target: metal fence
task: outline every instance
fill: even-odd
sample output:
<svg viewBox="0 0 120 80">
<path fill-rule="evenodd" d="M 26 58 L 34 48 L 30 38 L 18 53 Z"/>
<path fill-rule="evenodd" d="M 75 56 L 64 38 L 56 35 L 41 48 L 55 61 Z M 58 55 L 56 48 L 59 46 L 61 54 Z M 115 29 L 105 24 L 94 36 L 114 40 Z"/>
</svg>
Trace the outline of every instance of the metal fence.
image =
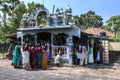
<svg viewBox="0 0 120 80">
<path fill-rule="evenodd" d="M 5 54 L 7 53 L 10 43 L 0 43 L 0 58 L 5 58 Z"/>
</svg>

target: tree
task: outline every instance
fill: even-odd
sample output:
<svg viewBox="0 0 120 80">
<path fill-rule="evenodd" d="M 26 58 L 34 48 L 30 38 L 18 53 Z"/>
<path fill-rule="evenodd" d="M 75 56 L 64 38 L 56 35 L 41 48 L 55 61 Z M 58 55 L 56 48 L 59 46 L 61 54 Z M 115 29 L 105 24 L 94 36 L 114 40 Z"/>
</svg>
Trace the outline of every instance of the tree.
<svg viewBox="0 0 120 80">
<path fill-rule="evenodd" d="M 7 29 L 9 29 L 7 23 L 7 14 L 9 11 L 8 6 L 5 0 L 1 0 L 0 3 L 0 11 L 2 11 L 3 15 L 1 25 L 1 31 L 5 32 L 6 33 L 7 33 Z"/>
<path fill-rule="evenodd" d="M 0 29 L 5 33 L 11 34 L 9 33 L 15 33 L 20 26 L 23 26 L 21 23 L 23 15 L 26 13 L 30 15 L 28 15 L 30 19 L 31 16 L 35 16 L 36 10 L 40 7 L 45 7 L 43 5 L 34 3 L 35 2 L 29 3 L 27 4 L 29 5 L 25 5 L 24 2 L 20 2 L 19 0 L 1 0 L 0 3 L 0 10 L 1 10 L 3 14 L 2 25 L 1 24 L 2 27 Z"/>
<path fill-rule="evenodd" d="M 5 33 L 8 33 L 9 34 L 12 29 L 10 28 L 13 28 L 15 25 L 16 24 L 14 18 L 14 12 L 15 8 L 20 1 L 18 0 L 1 0 L 0 5 L 0 10 L 1 10 L 3 14 L 3 18 L 2 21 L 3 19 L 2 24 L 3 22 L 1 30 Z M 10 20 L 12 20 L 13 18 L 13 23 L 10 22 Z M 11 27 L 10 24 L 13 24 Z"/>
<path fill-rule="evenodd" d="M 117 16 L 112 16 L 108 21 L 107 19 L 106 24 L 105 28 L 114 32 L 115 32 L 115 36 L 117 37 L 117 35 L 120 31 L 120 15 L 115 15 Z"/>
<path fill-rule="evenodd" d="M 28 12 L 30 17 L 31 13 L 33 15 L 35 15 L 37 9 L 41 7 L 45 7 L 43 5 L 36 3 L 33 2 L 35 1 L 32 2 L 27 4 L 28 7 L 27 12 L 27 14 Z"/>
<path fill-rule="evenodd" d="M 86 29 L 90 27 L 102 27 L 103 23 L 102 21 L 103 19 L 101 16 L 97 15 L 96 14 L 94 11 L 89 11 L 85 14 L 81 14 L 79 18 L 77 18 L 78 20 L 78 26 L 79 24 L 78 28 L 79 26 L 82 30 Z"/>
<path fill-rule="evenodd" d="M 11 33 L 15 33 L 17 30 L 18 27 L 19 29 L 21 21 L 23 14 L 27 11 L 26 6 L 24 3 L 25 2 L 21 2 L 18 0 L 2 0 L 0 4 L 1 4 L 0 7 L 1 10 L 3 14 L 3 19 L 2 23 L 3 23 L 1 30 L 6 33 L 10 34 Z"/>
<path fill-rule="evenodd" d="M 14 9 L 14 17 L 10 19 L 10 22 L 11 22 L 11 26 L 13 26 L 11 29 L 11 32 L 15 32 L 17 30 L 17 28 L 20 28 L 21 25 L 21 20 L 24 13 L 27 11 L 26 5 L 24 4 L 24 2 L 21 2 L 21 3 L 17 4 L 16 8 Z M 14 25 L 14 26 L 13 25 Z"/>
<path fill-rule="evenodd" d="M 8 11 L 9 19 L 9 26 L 10 28 L 9 33 L 13 33 L 14 32 L 15 33 L 17 28 L 19 28 L 18 24 L 19 26 L 18 22 L 19 21 L 15 18 L 19 16 L 16 16 L 15 11 L 15 10 L 18 6 L 19 3 L 20 5 L 20 1 L 18 0 L 7 0 L 7 3 L 9 7 L 9 13 Z M 20 9 L 19 13 L 21 11 Z"/>
</svg>

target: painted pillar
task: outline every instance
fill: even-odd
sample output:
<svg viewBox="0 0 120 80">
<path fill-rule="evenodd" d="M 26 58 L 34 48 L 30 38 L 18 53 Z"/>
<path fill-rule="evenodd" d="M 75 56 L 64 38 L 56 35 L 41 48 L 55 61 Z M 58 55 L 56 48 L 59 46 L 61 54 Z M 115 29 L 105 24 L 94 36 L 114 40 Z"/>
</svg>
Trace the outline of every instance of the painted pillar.
<svg viewBox="0 0 120 80">
<path fill-rule="evenodd" d="M 21 46 L 23 43 L 23 35 L 21 35 Z"/>
<path fill-rule="evenodd" d="M 38 19 L 36 18 L 35 24 L 35 28 L 37 28 L 39 26 L 38 23 Z"/>
<path fill-rule="evenodd" d="M 35 44 L 37 44 L 37 34 L 36 33 L 34 38 L 35 40 Z"/>
<path fill-rule="evenodd" d="M 51 51 L 52 55 L 51 53 L 52 56 L 54 52 L 53 51 L 53 34 L 51 34 Z"/>
<path fill-rule="evenodd" d="M 21 43 L 22 46 L 23 42 L 23 34 L 24 36 L 23 32 L 17 32 L 17 39 L 20 38 L 21 40 L 20 44 Z"/>
<path fill-rule="evenodd" d="M 92 54 L 91 61 L 92 59 L 91 63 L 94 63 L 94 38 L 91 39 L 92 49 Z"/>
<path fill-rule="evenodd" d="M 108 50 L 109 45 L 107 44 L 109 44 L 108 40 L 102 40 L 102 44 L 104 49 L 103 54 L 103 63 L 105 64 L 109 64 L 109 48 Z"/>
<path fill-rule="evenodd" d="M 69 56 L 68 60 L 69 58 L 69 64 L 72 64 L 72 60 L 73 48 L 73 36 L 71 35 L 69 35 L 67 40 L 68 48 L 69 46 L 68 53 L 68 58 Z"/>
</svg>

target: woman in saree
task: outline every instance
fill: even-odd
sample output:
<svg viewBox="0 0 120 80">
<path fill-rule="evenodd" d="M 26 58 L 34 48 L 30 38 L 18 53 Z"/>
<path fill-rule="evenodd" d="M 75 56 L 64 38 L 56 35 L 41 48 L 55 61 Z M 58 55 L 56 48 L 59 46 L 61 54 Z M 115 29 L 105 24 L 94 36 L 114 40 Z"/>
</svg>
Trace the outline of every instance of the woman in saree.
<svg viewBox="0 0 120 80">
<path fill-rule="evenodd" d="M 12 42 L 8 49 L 8 54 L 6 54 L 6 58 L 10 60 L 12 60 L 12 56 L 14 56 L 12 54 L 13 50 L 13 46 L 14 46 Z"/>
<path fill-rule="evenodd" d="M 36 58 L 37 66 L 38 69 L 42 69 L 42 49 L 40 44 L 38 44 L 37 50 L 37 54 Z"/>
<path fill-rule="evenodd" d="M 94 63 L 93 50 L 92 44 L 90 44 L 89 47 L 89 58 L 88 62 L 90 63 Z"/>
<path fill-rule="evenodd" d="M 22 59 L 23 63 L 23 69 L 30 70 L 31 68 L 29 58 L 30 56 L 29 51 L 29 47 L 27 42 L 26 44 L 21 47 L 22 56 L 23 60 Z"/>
<path fill-rule="evenodd" d="M 12 59 L 11 62 L 12 60 L 11 65 L 14 66 L 15 64 L 15 45 L 14 43 L 12 55 Z"/>
<path fill-rule="evenodd" d="M 30 64 L 32 69 L 36 69 L 37 68 L 36 63 L 36 52 L 35 45 L 33 43 L 32 46 L 30 48 Z"/>
<path fill-rule="evenodd" d="M 83 46 L 81 47 L 82 51 L 80 55 L 80 59 L 81 57 L 80 61 L 80 65 L 83 65 L 84 63 L 84 61 L 86 57 L 85 52 L 85 48 L 87 47 Z"/>
<path fill-rule="evenodd" d="M 42 60 L 42 69 L 45 70 L 46 70 L 48 66 L 48 62 L 47 55 L 49 53 L 45 50 L 45 46 L 43 44 L 42 46 L 42 51 L 43 55 Z"/>
<path fill-rule="evenodd" d="M 88 63 L 88 45 L 86 43 L 85 50 L 85 56 L 86 54 L 85 61 L 85 65 L 89 64 Z"/>
<path fill-rule="evenodd" d="M 48 53 L 48 64 L 52 63 L 51 62 L 51 58 L 50 49 L 50 43 L 47 43 L 46 46 L 46 50 Z"/>
<path fill-rule="evenodd" d="M 22 43 L 18 42 L 18 46 L 19 56 L 18 58 L 19 68 L 22 68 L 22 57 L 21 48 L 21 44 Z"/>
<path fill-rule="evenodd" d="M 12 61 L 14 68 L 20 68 L 21 64 L 21 56 L 20 49 L 18 43 L 17 43 L 14 49 L 13 53 L 13 57 Z"/>
</svg>

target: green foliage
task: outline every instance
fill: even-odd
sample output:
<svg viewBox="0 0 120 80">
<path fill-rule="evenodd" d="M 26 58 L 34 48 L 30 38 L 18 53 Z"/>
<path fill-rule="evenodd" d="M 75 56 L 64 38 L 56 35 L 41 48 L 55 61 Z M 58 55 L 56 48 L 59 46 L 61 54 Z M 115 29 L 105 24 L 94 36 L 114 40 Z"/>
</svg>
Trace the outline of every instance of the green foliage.
<svg viewBox="0 0 120 80">
<path fill-rule="evenodd" d="M 16 32 L 17 28 L 19 28 L 21 24 L 21 20 L 23 15 L 26 11 L 27 10 L 25 5 L 22 1 L 22 3 L 17 4 L 16 8 L 14 10 L 14 16 L 10 18 L 10 23 L 11 29 L 11 33 Z"/>
<path fill-rule="evenodd" d="M 39 7 L 45 7 L 43 5 L 36 3 L 38 4 L 34 3 L 34 1 L 32 2 L 27 4 L 28 8 L 27 9 L 27 14 L 28 12 L 30 16 L 31 14 L 35 15 L 36 11 Z"/>
<path fill-rule="evenodd" d="M 113 31 L 115 32 L 119 32 L 120 30 L 120 15 L 115 15 L 117 16 L 113 16 L 108 20 L 105 22 L 107 23 L 106 28 L 109 30 L 111 30 L 111 27 L 113 27 Z"/>
<path fill-rule="evenodd" d="M 120 42 L 120 36 L 115 37 L 111 38 L 112 40 Z"/>
<path fill-rule="evenodd" d="M 74 19 L 77 19 L 78 23 L 78 27 L 79 27 L 83 30 L 88 28 L 91 27 L 102 27 L 103 23 L 102 21 L 103 19 L 101 16 L 97 15 L 96 14 L 94 11 L 88 11 L 87 13 L 83 14 L 80 15 L 80 17 L 76 16 L 75 15 Z"/>
<path fill-rule="evenodd" d="M 16 24 L 17 24 L 15 19 L 14 18 L 15 14 L 14 13 L 16 6 L 17 8 L 17 3 L 18 5 L 20 1 L 18 0 L 2 0 L 2 2 L 0 4 L 1 4 L 0 7 L 0 8 L 3 13 L 3 17 L 2 21 L 3 19 L 2 26 L 1 30 L 6 34 L 8 33 L 8 34 L 12 32 L 13 32 L 14 26 L 16 26 Z M 12 31 L 11 32 L 11 30 L 12 30 Z"/>
<path fill-rule="evenodd" d="M 26 6 L 24 3 L 25 2 L 20 2 L 20 0 L 0 0 L 0 11 L 1 11 L 3 15 L 2 18 L 2 22 L 0 22 L 0 36 L 3 36 L 9 34 L 16 33 L 18 28 L 19 28 L 24 25 L 22 23 L 22 18 L 25 13 L 30 14 L 28 15 L 29 17 L 32 13 L 34 17 L 36 10 L 37 9 L 40 7 L 44 7 L 43 5 L 36 3 L 32 2 L 27 4 Z M 1 41 L 0 39 L 0 43 L 2 41 L 6 41 L 5 40 L 3 37 Z"/>
<path fill-rule="evenodd" d="M 118 41 L 119 39 L 120 34 L 119 36 L 120 28 L 120 15 L 115 15 L 117 16 L 113 16 L 108 20 L 105 22 L 108 24 L 105 25 L 105 29 L 112 31 L 115 33 L 115 37 Z"/>
</svg>

